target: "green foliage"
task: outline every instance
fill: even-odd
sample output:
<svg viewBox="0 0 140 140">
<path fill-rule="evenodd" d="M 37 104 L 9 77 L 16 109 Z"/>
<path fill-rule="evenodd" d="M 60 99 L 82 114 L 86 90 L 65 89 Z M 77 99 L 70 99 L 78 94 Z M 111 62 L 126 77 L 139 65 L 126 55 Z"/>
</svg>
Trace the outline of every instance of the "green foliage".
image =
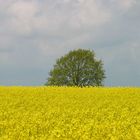
<svg viewBox="0 0 140 140">
<path fill-rule="evenodd" d="M 90 50 L 78 49 L 79 50 L 74 50 L 69 52 L 69 53 L 64 56 L 63 56 L 57 60 L 55 66 L 54 64 L 54 68 L 50 71 L 50 75 L 46 84 L 44 85 L 49 85 L 66 86 L 101 86 L 103 85 L 103 81 L 105 77 L 105 72 L 103 68 L 103 64 L 101 60 L 96 60 L 95 58 L 95 54 L 94 52 Z"/>
</svg>

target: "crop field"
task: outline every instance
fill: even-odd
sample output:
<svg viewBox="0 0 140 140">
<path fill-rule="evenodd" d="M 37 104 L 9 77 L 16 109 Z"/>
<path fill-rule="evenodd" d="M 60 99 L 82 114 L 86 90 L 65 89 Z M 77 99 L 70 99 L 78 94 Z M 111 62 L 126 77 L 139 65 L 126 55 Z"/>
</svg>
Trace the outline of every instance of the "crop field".
<svg viewBox="0 0 140 140">
<path fill-rule="evenodd" d="M 99 140 L 140 140 L 140 88 L 96 88 L 88 87 L 84 88 L 70 87 L 0 87 L 0 140 L 60 140 Z"/>
</svg>

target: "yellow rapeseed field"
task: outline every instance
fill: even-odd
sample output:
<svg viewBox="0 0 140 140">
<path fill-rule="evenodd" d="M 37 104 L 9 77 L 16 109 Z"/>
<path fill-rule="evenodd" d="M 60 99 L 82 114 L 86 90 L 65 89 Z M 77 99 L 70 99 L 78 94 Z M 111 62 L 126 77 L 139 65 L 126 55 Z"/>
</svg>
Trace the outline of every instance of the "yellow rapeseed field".
<svg viewBox="0 0 140 140">
<path fill-rule="evenodd" d="M 70 87 L 0 87 L 0 140 L 60 140 L 99 140 L 140 140 L 140 88 L 96 88 L 88 87 L 84 88 Z"/>
</svg>

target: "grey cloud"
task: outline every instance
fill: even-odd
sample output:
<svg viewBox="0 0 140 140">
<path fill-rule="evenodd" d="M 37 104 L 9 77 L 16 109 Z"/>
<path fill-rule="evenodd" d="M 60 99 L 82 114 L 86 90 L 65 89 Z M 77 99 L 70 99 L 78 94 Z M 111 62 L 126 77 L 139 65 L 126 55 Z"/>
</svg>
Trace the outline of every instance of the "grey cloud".
<svg viewBox="0 0 140 140">
<path fill-rule="evenodd" d="M 83 1 L 76 1 L 78 2 L 72 1 L 59 1 L 55 0 L 54 2 L 50 2 L 48 1 L 40 3 L 36 1 L 27 1 L 21 0 L 23 1 L 18 1 L 10 2 L 10 4 L 2 11 L 7 10 L 3 13 L 9 18 L 8 23 L 6 22 L 8 28 L 12 28 L 14 33 L 15 32 L 22 34 L 30 34 L 32 31 L 44 29 L 50 32 L 55 32 L 55 33 L 59 31 L 65 27 L 65 29 L 68 28 L 72 29 L 73 28 L 74 30 L 82 27 L 93 26 L 97 26 L 104 23 L 109 20 L 110 16 L 110 13 L 102 6 L 98 4 L 95 0 Z"/>
<path fill-rule="evenodd" d="M 9 53 L 13 51 L 13 48 L 0 48 L 0 53 Z"/>
<path fill-rule="evenodd" d="M 0 78 L 0 84 L 11 85 L 38 85 L 43 83 L 47 77 L 50 69 L 51 69 L 57 58 L 63 55 L 72 49 L 81 48 L 87 48 L 95 50 L 97 57 L 103 59 L 107 75 L 106 85 L 139 85 L 139 70 L 140 48 L 139 43 L 140 31 L 139 27 L 140 21 L 140 2 L 137 0 L 110 0 L 106 2 L 102 0 L 53 0 L 55 1 L 49 0 L 27 0 L 8 0 L 6 1 L 0 1 L 0 24 L 2 28 L 0 28 Z"/>
</svg>

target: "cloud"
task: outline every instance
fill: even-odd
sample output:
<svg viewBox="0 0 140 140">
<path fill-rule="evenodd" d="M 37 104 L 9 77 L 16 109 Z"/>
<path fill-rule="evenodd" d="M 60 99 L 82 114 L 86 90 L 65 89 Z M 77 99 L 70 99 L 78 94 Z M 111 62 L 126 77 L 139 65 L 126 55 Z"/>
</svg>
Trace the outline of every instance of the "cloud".
<svg viewBox="0 0 140 140">
<path fill-rule="evenodd" d="M 118 4 L 122 7 L 120 8 L 128 9 L 135 5 L 136 4 L 136 0 L 118 0 Z"/>
<path fill-rule="evenodd" d="M 94 27 L 99 26 L 109 21 L 110 20 L 110 16 L 111 16 L 109 12 L 106 8 L 99 4 L 94 0 L 81 0 L 77 1 L 77 3 L 73 1 L 68 1 L 72 3 L 70 4 L 73 5 L 72 12 L 70 11 L 72 10 L 67 11 L 73 13 L 69 16 L 71 16 L 68 21 L 71 25 L 71 26 L 78 28 L 83 27 L 81 28 L 85 27 L 84 28 L 91 26 Z M 68 2 L 67 7 L 69 4 Z"/>
<path fill-rule="evenodd" d="M 60 34 L 64 35 L 64 34 L 69 32 L 70 33 L 78 30 L 79 31 L 83 30 L 84 32 L 92 28 L 92 30 L 110 22 L 114 16 L 114 12 L 117 10 L 120 10 L 120 8 L 125 9 L 125 10 L 130 8 L 131 7 L 135 4 L 135 0 L 121 0 L 115 1 L 117 0 L 111 0 L 106 4 L 104 4 L 102 0 L 99 1 L 95 0 L 65 0 L 59 1 L 61 0 L 55 0 L 52 2 L 48 0 L 47 1 L 43 1 L 23 0 L 17 1 L 19 0 L 9 0 L 6 2 L 0 2 L 5 6 L 1 7 L 2 9 L 3 17 L 6 16 L 6 17 L 3 23 L 10 31 L 15 32 L 19 35 L 29 35 L 36 31 L 38 32 L 42 31 L 46 31 L 49 34 L 55 35 L 59 33 Z"/>
<path fill-rule="evenodd" d="M 17 2 L 13 2 L 8 8 L 7 14 L 11 15 L 10 16 L 10 24 L 9 22 L 8 27 L 10 27 L 15 31 L 22 34 L 26 33 L 24 34 L 28 33 L 27 34 L 32 32 L 34 27 L 35 21 L 36 23 L 36 17 L 35 19 L 37 12 L 38 14 L 38 6 L 36 2 L 30 1 L 15 1 Z"/>
<path fill-rule="evenodd" d="M 139 73 L 140 69 L 139 65 L 140 65 L 139 59 L 140 53 L 140 42 L 135 43 L 137 42 L 127 41 L 129 42 L 122 43 L 116 46 L 110 47 L 102 47 L 98 49 L 96 49 L 96 51 L 98 58 L 102 58 L 106 72 L 107 79 L 105 80 L 106 85 L 129 86 L 138 86 L 139 84 L 139 78 L 138 78 L 140 75 Z"/>
<path fill-rule="evenodd" d="M 19 1 L 15 0 L 16 1 L 11 1 L 3 3 L 5 6 L 6 13 L 7 17 L 9 17 L 8 21 L 10 21 L 10 23 L 6 23 L 8 28 L 12 28 L 14 32 L 15 31 L 22 34 L 29 34 L 34 31 L 43 29 L 50 32 L 57 32 L 61 29 L 66 29 L 64 30 L 71 29 L 77 29 L 86 28 L 89 26 L 95 27 L 103 24 L 110 20 L 110 14 L 108 10 L 104 7 L 96 2 L 96 0 L 90 0 L 86 1 L 84 0 L 72 1 L 74 0 L 68 1 L 63 1 L 65 0 L 60 1 L 56 0 L 53 2 L 46 1 L 41 3 L 36 1 L 27 1 L 23 0 Z"/>
<path fill-rule="evenodd" d="M 7 1 L 0 0 L 0 26 L 3 28 L 0 28 L 0 66 L 2 67 L 0 70 L 0 77 L 4 76 L 3 80 L 0 80 L 0 84 L 7 84 L 6 81 L 10 84 L 22 84 L 26 85 L 26 81 L 28 79 L 30 85 L 36 85 L 42 83 L 42 79 L 47 76 L 48 72 L 54 64 L 56 59 L 69 51 L 69 50 L 79 48 L 87 48 L 95 50 L 96 56 L 104 60 L 106 70 L 108 79 L 106 81 L 106 85 L 118 85 L 120 82 L 123 85 L 130 83 L 134 85 L 140 82 L 137 78 L 139 71 L 140 47 L 139 44 L 140 28 L 139 30 L 140 18 L 139 14 L 140 10 L 140 2 L 137 0 L 110 0 L 106 1 L 102 0 L 34 0 L 5 0 Z M 133 74 L 137 81 L 133 80 L 134 84 L 131 82 L 132 76 L 127 78 L 127 75 Z M 9 77 L 5 74 L 9 73 Z M 135 70 L 131 69 L 135 67 Z M 5 81 L 4 77 L 7 77 Z"/>
</svg>

